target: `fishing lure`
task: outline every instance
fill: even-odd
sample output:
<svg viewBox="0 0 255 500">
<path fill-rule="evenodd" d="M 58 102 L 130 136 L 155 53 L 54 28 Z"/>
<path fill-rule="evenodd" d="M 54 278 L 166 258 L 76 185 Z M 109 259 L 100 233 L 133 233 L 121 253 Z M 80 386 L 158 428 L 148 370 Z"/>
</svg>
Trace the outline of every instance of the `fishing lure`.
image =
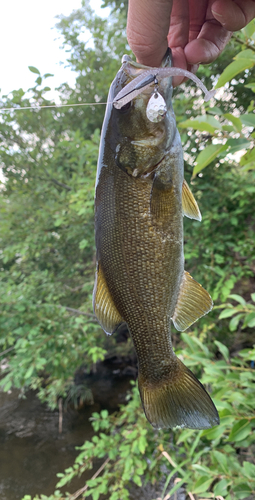
<svg viewBox="0 0 255 500">
<path fill-rule="evenodd" d="M 116 109 L 119 109 L 126 105 L 146 89 L 153 83 L 155 85 L 153 93 L 147 105 L 146 112 L 148 119 L 153 122 L 158 122 L 162 120 L 167 112 L 167 105 L 163 97 L 158 90 L 158 79 L 168 78 L 174 76 L 184 76 L 193 80 L 201 89 L 204 93 L 204 99 L 207 103 L 215 94 L 216 90 L 212 89 L 209 92 L 202 82 L 197 76 L 190 72 L 181 68 L 169 67 L 171 68 L 154 68 L 148 69 L 143 72 L 126 85 L 116 96 L 113 101 L 113 104 Z M 127 60 L 125 55 L 121 62 L 129 62 L 129 59 Z"/>
</svg>

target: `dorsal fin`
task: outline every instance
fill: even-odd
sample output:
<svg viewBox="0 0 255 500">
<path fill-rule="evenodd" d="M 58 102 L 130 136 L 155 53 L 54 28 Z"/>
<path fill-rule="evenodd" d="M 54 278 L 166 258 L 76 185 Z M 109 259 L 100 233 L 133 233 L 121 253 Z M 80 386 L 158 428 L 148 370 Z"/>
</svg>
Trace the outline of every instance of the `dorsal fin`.
<svg viewBox="0 0 255 500">
<path fill-rule="evenodd" d="M 99 262 L 97 266 L 96 276 L 93 294 L 93 306 L 94 312 L 100 324 L 104 330 L 107 334 L 111 334 L 115 332 L 120 325 L 124 322 L 116 307 L 114 303 L 106 282 L 103 272 Z"/>
</svg>

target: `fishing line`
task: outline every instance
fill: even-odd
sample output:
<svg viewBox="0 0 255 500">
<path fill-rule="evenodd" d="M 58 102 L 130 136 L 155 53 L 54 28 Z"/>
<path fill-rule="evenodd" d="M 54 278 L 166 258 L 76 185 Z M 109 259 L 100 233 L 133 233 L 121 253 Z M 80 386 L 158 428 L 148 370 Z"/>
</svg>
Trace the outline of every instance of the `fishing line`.
<svg viewBox="0 0 255 500">
<path fill-rule="evenodd" d="M 171 76 L 177 76 L 181 75 L 191 79 L 201 88 L 204 93 L 204 100 L 209 101 L 215 94 L 216 90 L 208 91 L 202 82 L 197 76 L 190 72 L 180 68 L 172 67 L 170 68 L 149 68 L 148 70 L 144 71 L 121 90 L 114 99 L 112 103 L 115 108 L 119 109 L 128 103 L 153 83 L 158 84 L 157 76 L 163 78 Z M 106 105 L 106 102 L 95 102 L 91 103 L 60 104 L 54 105 L 30 106 L 15 108 L 0 108 L 1 112 L 5 111 L 36 110 L 40 110 L 46 108 L 76 107 L 81 106 L 85 106 Z M 131 63 L 126 63 L 127 68 Z"/>
<path fill-rule="evenodd" d="M 94 102 L 92 103 L 84 103 L 66 104 L 52 105 L 32 106 L 23 107 L 15 108 L 17 107 L 9 108 L 0 108 L 0 112 L 5 111 L 11 111 L 30 110 L 40 110 L 46 108 L 55 108 L 68 107 L 85 106 L 104 105 L 108 104 L 105 102 Z"/>
</svg>

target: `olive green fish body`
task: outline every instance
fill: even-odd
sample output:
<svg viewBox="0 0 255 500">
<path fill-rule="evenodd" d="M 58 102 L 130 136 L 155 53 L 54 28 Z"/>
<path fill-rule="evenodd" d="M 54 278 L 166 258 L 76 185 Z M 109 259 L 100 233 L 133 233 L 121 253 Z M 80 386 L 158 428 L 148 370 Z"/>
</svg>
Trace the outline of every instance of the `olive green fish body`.
<svg viewBox="0 0 255 500">
<path fill-rule="evenodd" d="M 151 89 L 138 97 L 129 110 L 116 110 L 112 105 L 113 96 L 130 80 L 130 75 L 121 70 L 112 85 L 108 98 L 109 102 L 103 127 L 96 185 L 95 216 L 97 259 L 97 269 L 94 293 L 94 311 L 106 332 L 111 333 L 123 322 L 127 323 L 137 353 L 139 369 L 139 388 L 146 416 L 154 427 L 173 427 L 177 425 L 196 428 L 206 428 L 217 423 L 217 412 L 208 394 L 194 376 L 174 354 L 171 342 L 171 320 L 177 326 L 188 325 L 212 307 L 208 293 L 184 271 L 183 226 L 183 197 L 193 203 L 192 196 L 183 178 L 183 161 L 180 137 L 176 128 L 171 102 L 171 81 L 167 81 L 160 89 L 168 105 L 168 112 L 162 124 L 149 123 L 144 111 L 151 93 Z M 188 304 L 187 311 L 183 313 L 183 302 L 187 294 L 188 284 L 193 285 L 191 303 L 196 294 L 206 294 L 200 313 L 195 312 L 195 319 L 191 319 L 189 311 L 194 305 Z M 140 69 L 135 66 L 134 75 Z"/>
</svg>

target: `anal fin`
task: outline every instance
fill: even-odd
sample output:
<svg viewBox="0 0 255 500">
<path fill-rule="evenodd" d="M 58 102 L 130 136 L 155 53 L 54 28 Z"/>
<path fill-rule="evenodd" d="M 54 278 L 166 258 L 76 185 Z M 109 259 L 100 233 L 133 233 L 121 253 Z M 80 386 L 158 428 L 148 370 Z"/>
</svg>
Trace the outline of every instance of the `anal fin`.
<svg viewBox="0 0 255 500">
<path fill-rule="evenodd" d="M 197 282 L 196 282 L 188 272 L 184 271 L 183 278 L 181 284 L 178 298 L 172 320 L 176 329 L 180 331 L 184 331 L 191 325 L 201 317 L 209 312 L 213 308 L 213 303 L 211 298 L 207 291 Z"/>
<path fill-rule="evenodd" d="M 104 330 L 107 334 L 111 334 L 115 332 L 120 325 L 124 322 L 115 305 L 109 290 L 102 270 L 100 264 L 98 264 L 98 270 L 97 268 L 93 296 L 93 306 L 94 312 L 100 324 Z"/>
<path fill-rule="evenodd" d="M 184 179 L 182 189 L 182 203 L 183 215 L 184 215 L 192 219 L 194 219 L 199 221 L 203 220 L 197 203 L 186 181 Z"/>
</svg>

